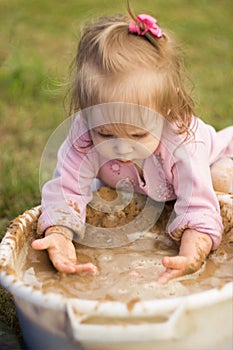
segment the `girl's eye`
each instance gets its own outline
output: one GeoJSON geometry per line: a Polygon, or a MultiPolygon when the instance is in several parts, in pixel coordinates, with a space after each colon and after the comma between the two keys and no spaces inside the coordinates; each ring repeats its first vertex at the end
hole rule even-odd
{"type": "Polygon", "coordinates": [[[141,134],[135,134],[131,135],[131,137],[141,139],[139,138],[143,138],[149,135],[148,134],[148,133],[145,133],[141,134]]]}
{"type": "Polygon", "coordinates": [[[97,132],[98,136],[99,136],[103,138],[109,138],[114,137],[112,136],[114,135],[105,133],[97,132]]]}

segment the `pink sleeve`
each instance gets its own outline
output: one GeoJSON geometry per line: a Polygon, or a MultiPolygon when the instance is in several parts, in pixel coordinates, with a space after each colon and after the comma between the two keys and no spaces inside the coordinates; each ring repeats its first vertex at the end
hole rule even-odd
{"type": "Polygon", "coordinates": [[[54,178],[47,182],[42,189],[42,212],[38,222],[38,233],[41,234],[49,227],[55,225],[60,225],[65,226],[73,230],[74,234],[83,235],[87,203],[92,199],[91,185],[95,176],[94,163],[90,152],[85,154],[85,150],[80,152],[72,146],[68,137],[60,148],[58,154],[58,160],[54,178]]]}
{"type": "Polygon", "coordinates": [[[169,224],[168,229],[169,234],[176,240],[180,240],[183,232],[187,228],[193,229],[207,234],[211,237],[213,242],[212,249],[216,249],[220,242],[223,228],[219,205],[216,195],[213,189],[210,172],[208,154],[205,143],[203,140],[196,139],[177,148],[175,152],[174,163],[172,169],[172,181],[177,198],[174,208],[175,216],[169,224]]]}

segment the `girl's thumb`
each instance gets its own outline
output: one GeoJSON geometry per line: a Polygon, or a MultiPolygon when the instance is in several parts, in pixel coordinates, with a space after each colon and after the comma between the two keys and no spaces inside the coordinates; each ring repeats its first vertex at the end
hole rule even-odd
{"type": "Polygon", "coordinates": [[[31,245],[33,249],[38,250],[44,250],[49,248],[50,246],[50,242],[49,237],[45,237],[45,238],[38,239],[34,241],[33,241],[31,245]]]}

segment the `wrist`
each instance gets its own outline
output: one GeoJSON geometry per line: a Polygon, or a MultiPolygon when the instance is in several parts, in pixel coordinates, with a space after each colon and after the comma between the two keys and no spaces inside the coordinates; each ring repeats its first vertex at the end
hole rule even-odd
{"type": "Polygon", "coordinates": [[[72,241],[73,239],[73,231],[68,228],[64,226],[52,226],[48,228],[47,228],[45,232],[45,236],[48,236],[52,234],[60,234],[64,236],[70,240],[72,241]]]}
{"type": "Polygon", "coordinates": [[[183,234],[182,238],[181,243],[179,254],[180,255],[189,257],[195,260],[204,261],[210,253],[212,245],[212,240],[210,236],[208,234],[197,231],[196,230],[186,229],[183,234]]]}

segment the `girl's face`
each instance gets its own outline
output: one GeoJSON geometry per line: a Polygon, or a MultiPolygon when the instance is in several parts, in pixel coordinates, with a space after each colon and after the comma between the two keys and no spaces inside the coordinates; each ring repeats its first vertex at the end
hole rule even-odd
{"type": "Polygon", "coordinates": [[[95,127],[91,129],[91,134],[94,146],[99,153],[109,160],[116,159],[122,162],[126,165],[130,165],[135,162],[143,160],[151,155],[155,151],[159,144],[159,140],[154,136],[153,130],[146,130],[142,128],[134,126],[129,124],[118,123],[116,124],[110,124],[102,125],[95,127]]]}

